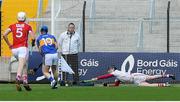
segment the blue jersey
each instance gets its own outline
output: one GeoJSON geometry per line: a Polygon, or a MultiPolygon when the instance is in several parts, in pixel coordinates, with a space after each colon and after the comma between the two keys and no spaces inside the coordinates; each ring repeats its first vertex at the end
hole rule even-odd
{"type": "Polygon", "coordinates": [[[38,47],[41,47],[41,52],[43,55],[46,54],[52,54],[57,53],[57,49],[55,45],[56,41],[57,42],[55,37],[53,35],[49,34],[42,34],[37,38],[36,42],[38,47]]]}

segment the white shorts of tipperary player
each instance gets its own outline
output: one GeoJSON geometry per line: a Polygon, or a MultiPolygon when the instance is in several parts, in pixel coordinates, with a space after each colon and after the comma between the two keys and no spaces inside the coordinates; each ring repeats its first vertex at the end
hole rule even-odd
{"type": "Polygon", "coordinates": [[[58,63],[58,53],[53,53],[55,54],[45,54],[44,60],[44,64],[49,66],[56,65],[57,67],[58,63]]]}

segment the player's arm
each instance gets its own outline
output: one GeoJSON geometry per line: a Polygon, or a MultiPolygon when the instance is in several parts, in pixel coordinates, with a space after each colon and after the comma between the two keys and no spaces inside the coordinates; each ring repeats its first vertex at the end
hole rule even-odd
{"type": "Polygon", "coordinates": [[[37,46],[38,48],[38,50],[41,54],[41,46],[37,46]]]}
{"type": "Polygon", "coordinates": [[[32,42],[32,46],[35,46],[35,37],[36,39],[34,32],[33,31],[29,31],[30,36],[31,34],[32,42]]]}
{"type": "Polygon", "coordinates": [[[58,46],[57,42],[54,42],[56,50],[58,50],[58,46]]]}
{"type": "Polygon", "coordinates": [[[58,49],[58,46],[57,41],[55,37],[53,37],[54,39],[55,48],[58,49]]]}
{"type": "Polygon", "coordinates": [[[32,46],[35,46],[35,41],[36,37],[34,32],[33,32],[31,27],[29,25],[29,33],[32,39],[32,44],[31,42],[32,46]]]}
{"type": "Polygon", "coordinates": [[[93,78],[90,80],[96,81],[97,80],[110,78],[115,76],[112,74],[104,74],[106,75],[99,76],[95,78],[93,78]]]}
{"type": "Polygon", "coordinates": [[[55,48],[58,49],[58,45],[56,41],[55,44],[55,48]]]}
{"type": "Polygon", "coordinates": [[[37,47],[39,52],[41,52],[40,43],[40,41],[38,37],[36,41],[36,45],[37,47]]]}
{"type": "Polygon", "coordinates": [[[35,40],[36,37],[34,32],[31,30],[30,29],[29,33],[32,39],[35,40]]]}
{"type": "Polygon", "coordinates": [[[6,29],[6,30],[3,35],[3,38],[9,47],[11,50],[12,48],[12,46],[9,41],[7,35],[8,37],[8,35],[11,31],[11,29],[10,28],[6,29]]]}

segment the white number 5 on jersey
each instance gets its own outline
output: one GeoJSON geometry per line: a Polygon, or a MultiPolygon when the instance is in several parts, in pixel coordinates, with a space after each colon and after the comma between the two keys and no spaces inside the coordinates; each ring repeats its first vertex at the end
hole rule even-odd
{"type": "Polygon", "coordinates": [[[22,37],[23,33],[22,30],[24,29],[20,28],[17,28],[16,31],[16,37],[18,38],[22,37]]]}

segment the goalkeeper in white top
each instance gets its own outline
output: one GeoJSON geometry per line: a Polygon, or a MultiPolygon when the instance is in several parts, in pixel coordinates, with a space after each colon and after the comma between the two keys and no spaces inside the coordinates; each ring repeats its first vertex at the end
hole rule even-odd
{"type": "Polygon", "coordinates": [[[130,74],[126,72],[117,70],[118,69],[114,66],[110,66],[108,69],[108,73],[110,74],[107,74],[93,78],[90,80],[95,81],[102,79],[104,79],[112,77],[116,77],[115,83],[113,84],[106,85],[108,84],[104,85],[107,86],[119,86],[120,84],[120,82],[128,82],[133,83],[139,86],[143,86],[156,87],[164,87],[171,86],[167,83],[169,82],[163,83],[151,83],[147,82],[147,81],[159,78],[173,78],[171,79],[175,80],[175,76],[171,74],[159,75],[146,75],[142,73],[130,73],[130,74]]]}

